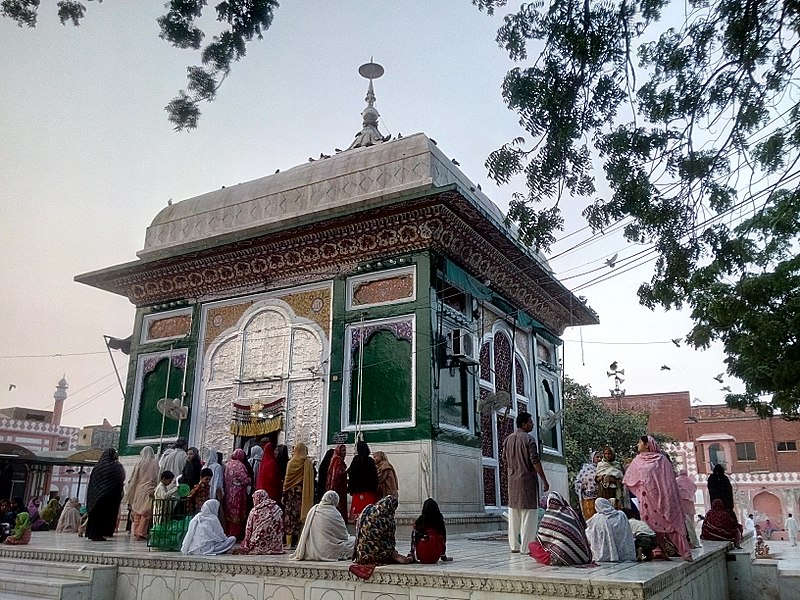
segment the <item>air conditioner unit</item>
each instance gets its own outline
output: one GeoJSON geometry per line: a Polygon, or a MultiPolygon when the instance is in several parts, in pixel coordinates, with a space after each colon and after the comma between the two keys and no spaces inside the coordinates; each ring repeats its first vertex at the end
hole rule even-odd
{"type": "Polygon", "coordinates": [[[463,363],[474,364],[479,364],[475,357],[475,344],[473,335],[467,329],[461,328],[453,328],[449,333],[447,339],[447,352],[449,357],[456,359],[463,363]]]}

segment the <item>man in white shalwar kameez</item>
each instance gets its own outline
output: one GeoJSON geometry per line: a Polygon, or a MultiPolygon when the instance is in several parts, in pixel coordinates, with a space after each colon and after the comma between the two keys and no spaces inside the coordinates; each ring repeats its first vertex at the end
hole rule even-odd
{"type": "Polygon", "coordinates": [[[790,512],[785,522],[785,525],[791,546],[796,547],[797,545],[798,524],[797,520],[793,516],[790,512]]]}

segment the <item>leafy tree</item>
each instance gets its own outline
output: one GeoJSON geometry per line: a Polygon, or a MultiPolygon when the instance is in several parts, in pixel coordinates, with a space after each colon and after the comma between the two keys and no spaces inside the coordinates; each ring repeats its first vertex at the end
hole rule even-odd
{"type": "MultiPolygon", "coordinates": [[[[496,40],[519,65],[507,73],[502,94],[531,140],[520,136],[492,153],[487,162],[490,176],[501,185],[520,175],[527,182],[527,194],[515,194],[509,212],[528,242],[546,251],[563,225],[560,202],[578,203],[593,232],[624,227],[624,236],[634,244],[647,244],[647,249],[619,260],[618,268],[655,261],[655,276],[637,290],[641,304],[649,307],[690,308],[695,325],[686,340],[700,349],[719,339],[727,352],[728,372],[744,380],[746,393],[726,396],[729,404],[742,408],[749,405],[764,417],[779,408],[785,418],[800,418],[800,314],[798,258],[798,187],[800,151],[800,101],[794,91],[800,81],[800,4],[795,0],[697,0],[671,5],[669,0],[553,0],[522,5],[505,17],[496,40]],[[611,193],[602,196],[597,190],[595,164],[602,167],[601,178],[611,193]],[[676,26],[661,25],[662,11],[672,20],[679,16],[676,26]],[[771,404],[760,403],[759,396],[772,394],[771,404]]],[[[472,0],[481,9],[491,12],[506,0],[472,0]]]]}
{"type": "Polygon", "coordinates": [[[620,459],[629,458],[634,455],[637,439],[647,433],[648,413],[624,411],[615,412],[608,409],[592,395],[590,386],[579,384],[566,377],[564,384],[564,411],[563,423],[565,455],[570,482],[570,489],[577,473],[588,458],[590,451],[597,450],[609,445],[615,449],[620,459]]]}
{"type": "MultiPolygon", "coordinates": [[[[207,0],[169,0],[165,6],[167,12],[157,19],[160,30],[160,37],[177,48],[200,50],[201,65],[187,67],[187,87],[168,103],[165,109],[176,130],[195,129],[200,119],[200,103],[213,101],[220,86],[229,73],[233,63],[245,57],[247,44],[256,38],[261,40],[263,32],[271,26],[275,10],[279,5],[276,0],[223,0],[215,6],[216,20],[225,25],[224,29],[204,45],[205,34],[197,25],[207,4],[207,0]]],[[[0,5],[0,16],[11,18],[20,26],[36,27],[40,0],[1,0],[0,5]]],[[[77,27],[85,16],[86,6],[77,0],[60,0],[57,4],[57,12],[62,24],[71,23],[77,27]]]]}

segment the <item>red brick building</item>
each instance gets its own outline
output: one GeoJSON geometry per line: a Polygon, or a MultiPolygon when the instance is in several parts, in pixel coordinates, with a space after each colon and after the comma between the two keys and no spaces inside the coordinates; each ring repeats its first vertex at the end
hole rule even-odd
{"type": "Polygon", "coordinates": [[[666,434],[680,441],[673,450],[681,464],[697,479],[699,491],[696,503],[699,512],[703,512],[709,505],[704,483],[715,464],[723,464],[733,484],[736,503],[742,517],[754,512],[758,522],[769,518],[774,527],[781,528],[787,513],[800,513],[800,454],[800,422],[786,421],[778,417],[760,419],[751,411],[742,412],[723,405],[692,406],[689,391],[632,395],[621,398],[604,397],[599,399],[611,410],[631,410],[649,413],[648,431],[666,434]]]}

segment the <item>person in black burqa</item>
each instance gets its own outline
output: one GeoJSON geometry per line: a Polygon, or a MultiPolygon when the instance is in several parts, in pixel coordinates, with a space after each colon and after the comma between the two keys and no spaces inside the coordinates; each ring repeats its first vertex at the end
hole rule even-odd
{"type": "Polygon", "coordinates": [[[87,489],[87,502],[88,520],[86,528],[86,537],[93,541],[104,541],[108,537],[112,537],[116,528],[120,505],[123,495],[125,480],[125,472],[123,466],[119,463],[117,451],[112,448],[107,448],[103,453],[100,459],[92,469],[87,489]]]}
{"type": "Polygon", "coordinates": [[[356,443],[356,453],[347,471],[348,484],[347,491],[352,497],[349,521],[354,524],[358,516],[368,504],[372,504],[378,501],[378,474],[376,464],[371,456],[368,444],[363,440],[356,443]]]}
{"type": "Polygon", "coordinates": [[[718,464],[714,468],[712,474],[708,477],[707,484],[711,504],[716,499],[721,499],[726,510],[733,513],[734,506],[732,486],[729,479],[725,474],[724,465],[718,464]]]}

